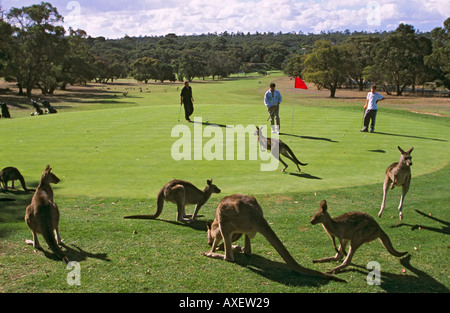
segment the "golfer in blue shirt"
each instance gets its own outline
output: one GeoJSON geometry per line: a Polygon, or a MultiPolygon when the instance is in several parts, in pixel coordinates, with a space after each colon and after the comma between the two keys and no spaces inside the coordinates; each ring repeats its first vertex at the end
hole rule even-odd
{"type": "Polygon", "coordinates": [[[272,133],[280,133],[280,123],[279,110],[282,99],[281,93],[277,90],[274,88],[276,88],[276,84],[275,83],[271,83],[270,85],[270,89],[266,92],[264,99],[264,103],[266,106],[268,110],[270,121],[271,123],[272,133]]]}

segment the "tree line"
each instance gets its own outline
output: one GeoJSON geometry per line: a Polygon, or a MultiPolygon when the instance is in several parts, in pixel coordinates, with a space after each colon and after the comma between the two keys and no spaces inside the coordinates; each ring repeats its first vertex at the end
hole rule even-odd
{"type": "Polygon", "coordinates": [[[257,72],[263,74],[270,70],[282,70],[288,75],[301,77],[321,88],[329,89],[332,97],[341,85],[350,84],[362,89],[371,83],[376,83],[387,91],[401,95],[407,86],[413,88],[427,82],[450,89],[450,40],[449,36],[450,18],[444,22],[444,26],[427,33],[419,33],[410,25],[401,24],[394,32],[323,32],[319,34],[289,33],[213,33],[185,36],[170,34],[165,36],[125,37],[119,39],[93,38],[82,30],[64,29],[62,17],[50,3],[42,2],[31,6],[12,9],[8,12],[0,11],[0,76],[10,82],[16,82],[21,95],[31,96],[33,89],[38,88],[44,94],[51,94],[58,88],[65,89],[67,85],[84,84],[91,81],[106,83],[119,78],[132,77],[139,82],[189,80],[206,78],[221,79],[236,73],[246,73],[257,72]]]}

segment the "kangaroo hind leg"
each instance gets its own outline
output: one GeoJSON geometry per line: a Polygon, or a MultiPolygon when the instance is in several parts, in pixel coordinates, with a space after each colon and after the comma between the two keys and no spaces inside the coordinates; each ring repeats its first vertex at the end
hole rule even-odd
{"type": "Polygon", "coordinates": [[[185,209],[185,190],[183,186],[177,186],[173,188],[172,189],[171,193],[174,193],[175,202],[177,205],[177,221],[183,222],[187,222],[191,221],[190,219],[186,218],[185,219],[186,214],[185,209]]]}
{"type": "Polygon", "coordinates": [[[378,217],[380,218],[384,210],[386,202],[386,198],[389,187],[392,181],[391,180],[388,175],[386,175],[383,187],[383,198],[380,211],[379,210],[378,217]]]}

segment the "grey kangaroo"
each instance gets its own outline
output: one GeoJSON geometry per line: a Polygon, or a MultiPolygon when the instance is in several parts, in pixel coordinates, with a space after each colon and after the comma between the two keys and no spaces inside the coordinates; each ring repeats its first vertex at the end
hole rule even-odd
{"type": "Polygon", "coordinates": [[[251,255],[251,240],[255,237],[257,233],[261,233],[275,249],[291,268],[298,273],[304,275],[343,282],[343,280],[333,276],[310,269],[304,267],[297,263],[267,222],[263,215],[262,208],[254,197],[250,196],[236,194],[223,198],[217,208],[215,219],[212,223],[207,224],[208,229],[207,232],[208,244],[212,246],[211,250],[203,253],[206,257],[234,262],[234,255],[232,251],[243,252],[247,255],[251,255]],[[245,245],[243,249],[238,246],[232,246],[232,242],[236,241],[245,233],[245,245]],[[219,244],[221,241],[225,242],[223,246],[225,254],[215,253],[222,248],[219,244]]]}
{"type": "Polygon", "coordinates": [[[58,207],[54,201],[54,196],[51,184],[58,184],[60,181],[56,175],[52,173],[49,164],[44,171],[41,178],[40,183],[34,194],[30,205],[26,209],[25,221],[32,232],[33,240],[26,240],[26,243],[32,245],[37,249],[41,249],[38,239],[37,234],[38,233],[42,234],[45,240],[52,251],[67,264],[69,261],[59,246],[62,242],[60,237],[58,225],[59,225],[60,213],[58,207]]]}
{"type": "Polygon", "coordinates": [[[177,220],[181,222],[186,222],[195,220],[200,209],[209,199],[213,193],[219,193],[222,191],[214,184],[212,179],[207,181],[207,185],[203,191],[199,189],[191,183],[183,180],[172,180],[159,191],[157,198],[157,210],[155,214],[151,215],[140,215],[123,217],[126,219],[156,219],[162,212],[164,205],[164,201],[168,201],[177,204],[177,220]],[[185,208],[186,204],[196,204],[196,206],[193,215],[186,215],[185,208]]]}
{"type": "Polygon", "coordinates": [[[300,162],[288,145],[283,142],[282,140],[273,138],[265,138],[261,132],[262,128],[256,127],[256,131],[254,135],[258,136],[258,141],[261,146],[262,147],[270,151],[271,151],[272,155],[278,159],[285,167],[280,171],[284,172],[288,166],[281,158],[281,154],[282,155],[294,162],[297,167],[299,173],[301,170],[299,165],[305,166],[309,164],[300,162]]]}
{"type": "Polygon", "coordinates": [[[389,253],[397,257],[403,257],[408,252],[399,252],[394,249],[388,235],[384,232],[376,221],[369,215],[363,212],[349,212],[332,219],[327,210],[327,203],[324,199],[320,204],[320,208],[311,220],[311,224],[315,224],[322,223],[325,230],[331,238],[334,249],[337,253],[334,257],[329,257],[313,261],[314,263],[325,262],[342,259],[346,255],[345,259],[341,265],[330,270],[329,273],[336,273],[351,264],[351,261],[356,251],[362,244],[367,243],[379,238],[382,243],[389,253]],[[336,246],[335,237],[338,237],[340,244],[339,250],[336,246]],[[346,246],[351,241],[348,255],[346,252],[346,246]]]}
{"type": "Polygon", "coordinates": [[[398,208],[399,212],[399,216],[400,220],[403,220],[403,215],[402,210],[404,199],[410,187],[411,177],[411,172],[412,160],[411,153],[415,147],[413,147],[406,152],[400,147],[398,146],[399,151],[401,152],[401,156],[399,162],[393,163],[386,169],[385,174],[385,178],[383,188],[383,200],[381,205],[381,209],[378,214],[378,217],[382,217],[381,216],[385,207],[386,197],[389,188],[393,190],[395,186],[402,186],[402,193],[399,206],[398,208]]]}
{"type": "Polygon", "coordinates": [[[24,178],[18,169],[13,167],[5,167],[0,173],[0,183],[3,184],[3,188],[4,190],[8,190],[8,181],[12,181],[12,187],[14,190],[14,184],[15,180],[19,180],[22,186],[25,191],[29,191],[26,186],[26,184],[24,178]]]}

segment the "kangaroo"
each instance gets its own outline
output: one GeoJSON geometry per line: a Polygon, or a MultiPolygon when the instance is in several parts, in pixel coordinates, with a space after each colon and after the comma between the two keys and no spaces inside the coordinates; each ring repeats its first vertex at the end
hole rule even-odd
{"type": "Polygon", "coordinates": [[[212,246],[211,251],[202,253],[207,257],[234,262],[232,242],[237,240],[245,233],[245,245],[243,249],[238,246],[233,247],[235,251],[243,252],[247,255],[251,254],[251,240],[257,233],[261,233],[269,242],[292,269],[300,274],[325,279],[344,281],[333,276],[303,267],[296,262],[264,218],[262,208],[254,197],[250,196],[236,194],[223,198],[217,208],[215,219],[212,223],[207,224],[208,229],[207,232],[208,244],[212,246]],[[220,248],[219,243],[224,240],[224,247],[225,255],[214,252],[220,248]]]}
{"type": "Polygon", "coordinates": [[[0,102],[1,109],[1,113],[0,117],[7,118],[11,118],[11,117],[8,107],[6,103],[0,102]]]}
{"type": "Polygon", "coordinates": [[[56,175],[51,172],[52,170],[48,164],[42,175],[39,185],[34,194],[30,205],[26,209],[25,220],[33,235],[33,240],[26,240],[26,243],[32,245],[37,249],[41,249],[41,247],[38,240],[37,233],[42,234],[45,240],[52,251],[68,265],[69,261],[59,246],[62,242],[60,236],[58,227],[59,223],[60,213],[56,204],[53,198],[53,190],[50,184],[57,184],[61,181],[56,175]]]}
{"type": "Polygon", "coordinates": [[[8,191],[8,181],[12,181],[12,187],[14,190],[14,184],[15,180],[19,180],[22,186],[25,191],[29,191],[26,186],[26,184],[24,178],[18,169],[13,167],[5,167],[0,173],[0,183],[4,184],[3,185],[3,189],[8,191]]]}
{"type": "Polygon", "coordinates": [[[254,134],[258,136],[258,141],[262,148],[269,150],[275,158],[277,158],[285,167],[280,171],[285,172],[288,166],[281,158],[280,154],[291,160],[297,166],[298,172],[301,172],[299,165],[305,166],[309,164],[300,162],[288,145],[283,142],[282,140],[273,138],[266,138],[261,132],[262,127],[256,127],[257,129],[254,134]]]}
{"type": "Polygon", "coordinates": [[[399,206],[398,208],[399,212],[399,216],[400,220],[403,220],[403,215],[402,211],[403,203],[405,197],[409,189],[411,180],[411,172],[412,160],[411,153],[414,149],[414,146],[406,152],[400,147],[398,146],[399,151],[401,152],[401,156],[399,162],[394,163],[389,166],[386,170],[385,174],[385,178],[383,188],[383,200],[381,205],[381,209],[378,214],[379,219],[382,214],[385,207],[386,197],[389,188],[393,190],[395,186],[402,186],[402,193],[399,206]]]}
{"type": "Polygon", "coordinates": [[[157,198],[157,210],[155,214],[151,215],[140,215],[123,217],[126,219],[156,219],[162,212],[164,205],[164,201],[168,201],[177,204],[177,221],[183,222],[187,222],[195,220],[200,209],[209,199],[213,193],[221,194],[221,190],[217,186],[213,184],[213,179],[207,180],[207,184],[203,192],[191,183],[183,180],[172,180],[159,191],[157,198]],[[185,208],[185,204],[196,204],[196,206],[193,215],[186,215],[185,208]],[[192,217],[192,219],[188,218],[192,217]]]}
{"type": "Polygon", "coordinates": [[[332,219],[327,210],[327,203],[324,199],[320,205],[320,209],[314,216],[311,221],[312,226],[321,222],[325,230],[331,238],[334,249],[337,253],[334,257],[325,258],[313,261],[314,263],[325,262],[342,259],[345,254],[347,256],[341,265],[332,269],[327,273],[336,273],[351,264],[351,261],[357,249],[363,244],[379,238],[382,243],[389,253],[397,257],[403,257],[408,252],[399,252],[394,249],[388,235],[384,232],[376,221],[369,215],[363,212],[349,212],[332,219]],[[338,237],[340,244],[339,250],[336,248],[335,237],[338,237]],[[349,241],[351,242],[348,255],[346,252],[346,246],[349,241]]]}

